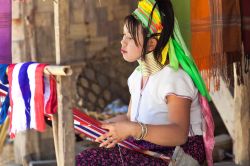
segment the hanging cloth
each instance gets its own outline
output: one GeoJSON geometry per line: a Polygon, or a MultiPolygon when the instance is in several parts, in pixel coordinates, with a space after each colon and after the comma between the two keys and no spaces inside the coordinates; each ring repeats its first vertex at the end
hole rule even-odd
{"type": "Polygon", "coordinates": [[[14,135],[18,132],[24,131],[28,129],[34,129],[41,132],[45,130],[44,114],[52,114],[56,113],[57,105],[56,84],[55,80],[52,76],[48,77],[43,74],[46,64],[42,64],[30,62],[26,63],[11,64],[8,68],[8,77],[10,89],[10,103],[11,107],[10,116],[10,134],[13,139],[14,135]]]}
{"type": "MultiPolygon", "coordinates": [[[[241,43],[241,30],[239,0],[230,0],[232,1],[224,0],[215,1],[207,0],[202,1],[198,0],[191,0],[191,29],[192,33],[191,46],[192,54],[203,77],[204,78],[208,88],[210,88],[211,79],[213,79],[214,85],[213,89],[218,90],[220,85],[219,80],[219,76],[223,75],[225,79],[229,81],[233,79],[234,76],[232,70],[232,66],[234,62],[238,62],[240,68],[241,52],[242,52],[241,43]]],[[[241,72],[237,72],[238,76],[241,77],[241,72]]]]}

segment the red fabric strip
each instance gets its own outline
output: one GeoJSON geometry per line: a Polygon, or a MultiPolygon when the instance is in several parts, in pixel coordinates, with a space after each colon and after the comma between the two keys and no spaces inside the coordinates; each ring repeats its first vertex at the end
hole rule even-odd
{"type": "Polygon", "coordinates": [[[46,114],[55,114],[57,111],[58,102],[57,101],[57,95],[56,80],[54,79],[57,79],[53,76],[51,75],[49,76],[50,84],[50,96],[48,102],[47,101],[45,112],[46,110],[46,114]]]}
{"type": "Polygon", "coordinates": [[[42,132],[43,130],[44,132],[46,125],[45,127],[44,114],[44,85],[43,72],[46,65],[47,64],[39,64],[36,69],[35,84],[36,82],[35,91],[35,106],[36,116],[37,130],[42,132]]]}

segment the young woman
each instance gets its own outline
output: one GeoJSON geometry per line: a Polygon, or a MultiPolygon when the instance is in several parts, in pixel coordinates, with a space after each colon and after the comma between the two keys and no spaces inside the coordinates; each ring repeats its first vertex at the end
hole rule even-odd
{"type": "Polygon", "coordinates": [[[101,143],[99,148],[85,150],[76,157],[77,165],[167,165],[166,161],[121,147],[115,145],[121,141],[126,139],[149,150],[167,155],[172,156],[176,146],[180,146],[184,152],[201,164],[204,163],[206,156],[211,166],[211,152],[213,145],[213,125],[209,108],[207,106],[206,98],[210,99],[207,91],[196,67],[181,37],[170,0],[140,0],[138,6],[138,8],[130,15],[125,18],[125,22],[123,30],[123,37],[121,41],[121,52],[125,60],[129,62],[139,61],[139,65],[130,76],[128,80],[128,84],[131,96],[127,115],[117,117],[110,120],[112,122],[103,124],[103,128],[108,129],[109,132],[99,137],[96,141],[101,143]],[[205,132],[206,139],[203,139],[203,123],[212,125],[205,132]],[[203,119],[202,116],[205,111],[208,118],[203,119]]]}

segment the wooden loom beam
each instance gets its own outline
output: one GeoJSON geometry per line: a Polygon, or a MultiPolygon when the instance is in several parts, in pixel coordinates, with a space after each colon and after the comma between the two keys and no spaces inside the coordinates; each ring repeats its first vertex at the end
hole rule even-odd
{"type": "MultiPolygon", "coordinates": [[[[71,113],[72,107],[71,90],[66,88],[70,88],[71,84],[71,80],[70,77],[65,77],[57,76],[57,83],[58,105],[58,114],[54,115],[52,120],[53,128],[54,141],[57,161],[57,165],[62,166],[71,166],[75,165],[75,142],[74,137],[73,118],[72,111],[71,113]]],[[[57,65],[61,65],[68,55],[67,42],[67,38],[69,27],[69,0],[59,0],[54,2],[54,15],[55,37],[56,63],[57,65]]]]}

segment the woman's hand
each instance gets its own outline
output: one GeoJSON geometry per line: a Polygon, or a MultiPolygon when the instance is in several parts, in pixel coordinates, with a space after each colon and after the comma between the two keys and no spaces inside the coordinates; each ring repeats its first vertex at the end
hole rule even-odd
{"type": "Polygon", "coordinates": [[[108,132],[102,135],[95,140],[97,142],[101,142],[100,147],[112,148],[113,147],[118,143],[122,141],[128,137],[132,135],[132,134],[134,123],[129,121],[121,121],[123,122],[107,123],[103,124],[102,127],[103,128],[108,130],[108,132]]]}

